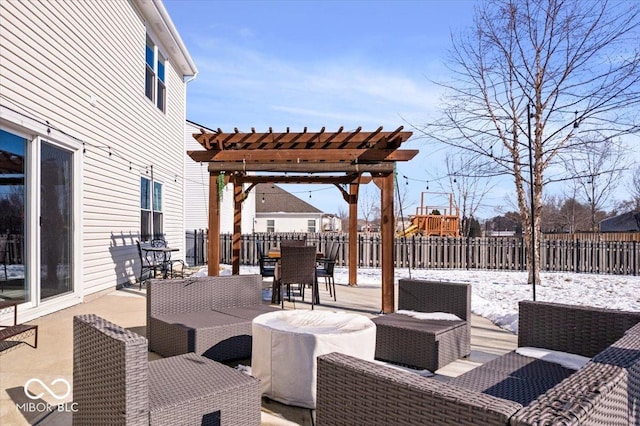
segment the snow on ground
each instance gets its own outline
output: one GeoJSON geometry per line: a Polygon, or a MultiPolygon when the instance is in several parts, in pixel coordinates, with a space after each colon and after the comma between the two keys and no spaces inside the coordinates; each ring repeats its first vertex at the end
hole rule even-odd
{"type": "MultiPolygon", "coordinates": [[[[418,269],[395,268],[395,283],[401,278],[411,278],[470,283],[472,287],[472,312],[488,319],[499,326],[517,333],[518,305],[519,300],[532,300],[532,287],[527,282],[527,272],[473,270],[418,269]]],[[[536,300],[561,303],[584,305],[632,311],[640,311],[640,277],[612,275],[581,274],[558,272],[558,273],[540,273],[541,282],[536,285],[536,300]]],[[[381,287],[381,270],[373,268],[359,268],[358,273],[358,287],[381,287]]],[[[334,274],[336,285],[348,283],[348,268],[336,268],[334,274]]],[[[241,266],[241,274],[259,273],[258,266],[241,266]]],[[[230,274],[230,267],[225,264],[223,274],[230,274]]],[[[206,275],[206,268],[198,272],[198,275],[206,275]]]]}

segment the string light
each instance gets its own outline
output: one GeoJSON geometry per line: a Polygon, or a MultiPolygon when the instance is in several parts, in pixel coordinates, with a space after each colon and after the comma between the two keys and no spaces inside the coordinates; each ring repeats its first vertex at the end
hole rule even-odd
{"type": "MultiPolygon", "coordinates": [[[[14,100],[6,99],[14,104],[20,109],[15,109],[2,103],[2,107],[7,109],[26,118],[46,127],[47,134],[50,134],[53,129],[57,132],[82,144],[81,154],[87,154],[88,149],[92,148],[96,151],[105,151],[110,158],[120,158],[125,164],[122,166],[126,167],[127,162],[129,171],[132,171],[135,165],[141,173],[144,170],[146,174],[149,174],[149,166],[146,164],[141,164],[130,160],[118,152],[118,150],[106,145],[95,145],[90,142],[81,139],[52,125],[50,121],[45,119],[37,118],[37,113],[35,113],[25,106],[14,102],[14,100]],[[28,113],[20,111],[25,109],[28,113]]],[[[154,171],[160,172],[160,176],[165,175],[169,180],[171,175],[174,175],[174,181],[177,182],[178,178],[186,179],[175,174],[175,170],[167,170],[154,164],[154,171]]]]}

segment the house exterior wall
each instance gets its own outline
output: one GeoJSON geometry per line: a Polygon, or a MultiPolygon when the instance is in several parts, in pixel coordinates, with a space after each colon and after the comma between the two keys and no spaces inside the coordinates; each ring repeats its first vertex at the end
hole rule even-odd
{"type": "Polygon", "coordinates": [[[314,220],[316,224],[316,232],[321,232],[321,227],[322,213],[315,214],[311,213],[257,213],[256,220],[255,232],[268,232],[268,220],[274,220],[275,227],[274,232],[308,232],[308,220],[314,220]]]}
{"type": "Polygon", "coordinates": [[[170,55],[151,28],[147,29],[145,18],[134,1],[0,1],[0,105],[0,125],[57,142],[67,141],[75,147],[80,166],[77,182],[72,182],[78,195],[79,212],[74,223],[80,236],[74,254],[78,272],[75,295],[30,308],[42,314],[79,301],[85,295],[134,281],[139,271],[139,260],[135,244],[140,234],[140,176],[152,176],[163,185],[164,232],[169,243],[180,250],[176,257],[184,253],[184,134],[186,85],[183,73],[175,69],[171,55],[167,58],[165,70],[166,92],[166,112],[162,112],[145,95],[145,40],[148,32],[165,56],[170,55]]]}
{"type": "MultiPolygon", "coordinates": [[[[207,163],[199,163],[192,160],[185,152],[185,226],[187,230],[197,230],[208,229],[209,195],[209,176],[207,163]]],[[[222,199],[220,222],[222,233],[232,233],[234,209],[233,196],[233,185],[229,184],[224,187],[222,199]]],[[[253,223],[255,216],[255,194],[252,190],[248,195],[247,199],[242,203],[242,218],[241,227],[243,235],[253,232],[253,223]]],[[[204,149],[193,137],[193,133],[200,133],[201,126],[187,120],[185,128],[185,141],[186,151],[204,149]]],[[[205,128],[206,132],[213,130],[205,128]]]]}

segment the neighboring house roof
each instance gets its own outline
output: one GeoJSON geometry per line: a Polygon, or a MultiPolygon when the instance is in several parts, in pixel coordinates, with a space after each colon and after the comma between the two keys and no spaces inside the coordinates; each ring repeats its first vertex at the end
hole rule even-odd
{"type": "Polygon", "coordinates": [[[256,197],[256,213],[271,213],[275,212],[298,213],[307,213],[320,214],[324,212],[304,201],[281,188],[275,185],[269,184],[257,184],[254,189],[256,197]]]}
{"type": "Polygon", "coordinates": [[[134,2],[142,13],[147,24],[159,38],[159,40],[167,49],[165,53],[169,55],[172,63],[183,76],[193,76],[197,75],[197,68],[180,36],[161,0],[134,0],[134,2]]]}
{"type": "Polygon", "coordinates": [[[640,231],[640,212],[636,211],[629,212],[618,215],[611,218],[605,219],[600,222],[600,232],[619,232],[640,231]]]}

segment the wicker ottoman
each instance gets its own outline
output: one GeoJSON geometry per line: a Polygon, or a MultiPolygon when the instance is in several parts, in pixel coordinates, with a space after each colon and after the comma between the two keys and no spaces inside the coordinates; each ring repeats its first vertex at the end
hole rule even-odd
{"type": "Polygon", "coordinates": [[[261,421],[261,403],[259,382],[251,377],[227,366],[192,353],[149,362],[149,424],[169,425],[259,425],[261,421]]]}
{"type": "Polygon", "coordinates": [[[375,358],[381,360],[408,366],[413,368],[426,369],[433,372],[459,358],[466,356],[470,353],[470,343],[469,328],[466,321],[431,320],[417,319],[403,314],[393,313],[374,318],[373,321],[376,325],[376,349],[375,358]]]}

